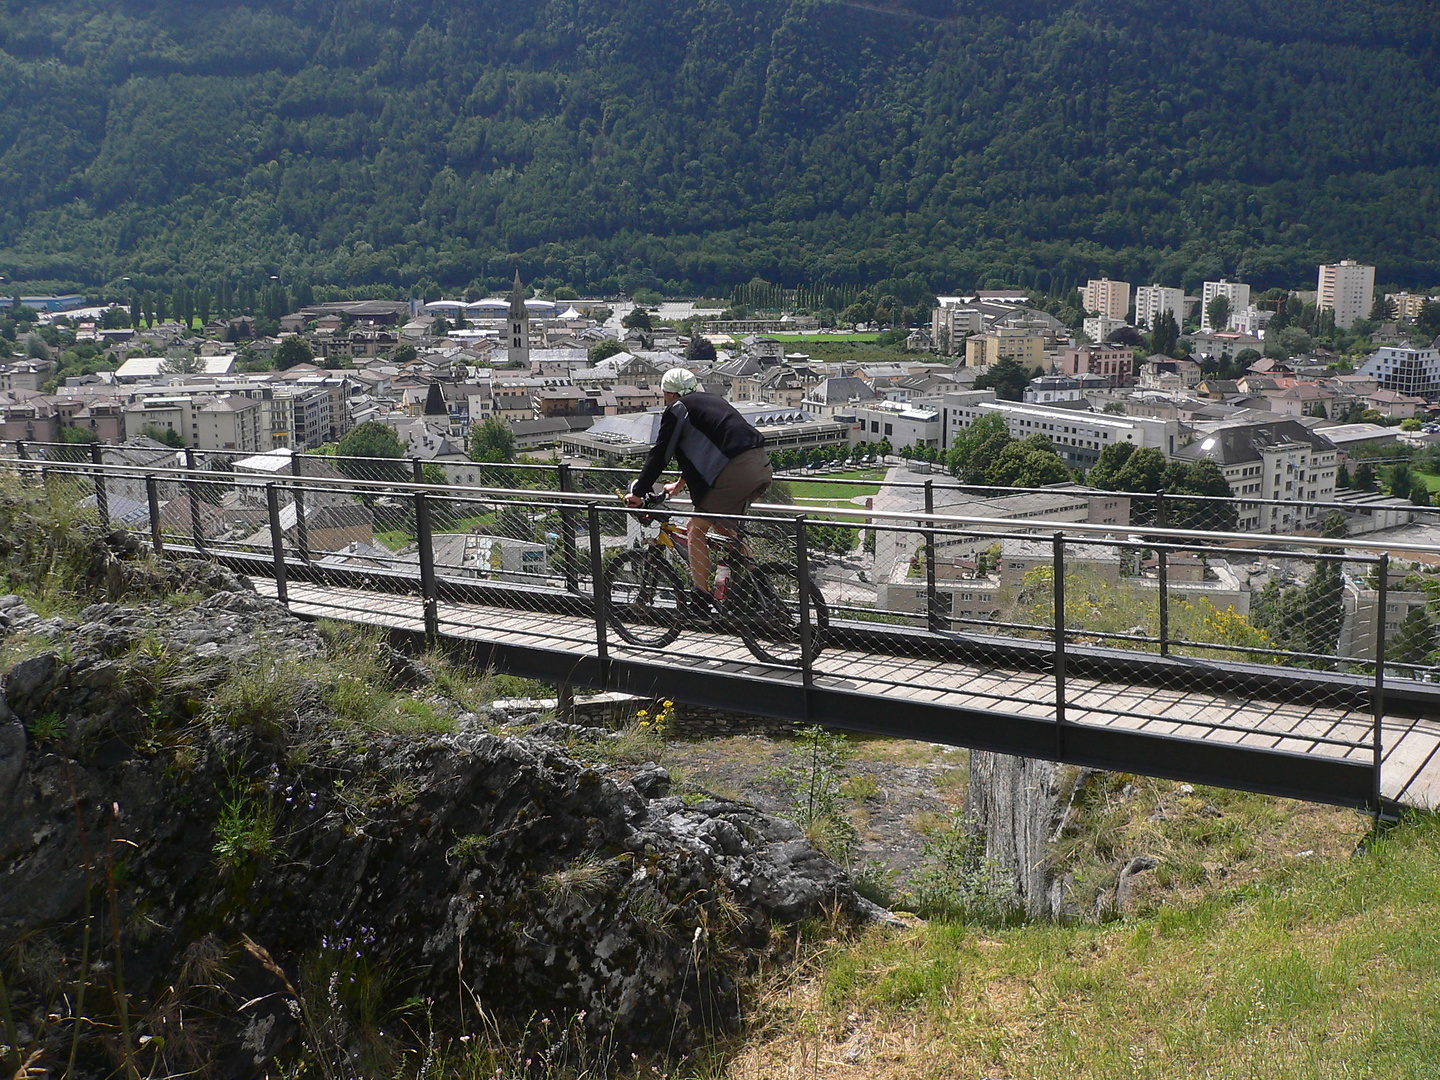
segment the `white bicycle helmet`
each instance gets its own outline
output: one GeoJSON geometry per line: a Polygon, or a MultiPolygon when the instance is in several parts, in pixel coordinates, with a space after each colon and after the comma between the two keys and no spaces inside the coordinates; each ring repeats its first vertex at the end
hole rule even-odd
{"type": "Polygon", "coordinates": [[[689,369],[677,367],[667,370],[661,380],[661,390],[682,396],[699,389],[699,380],[689,369]]]}

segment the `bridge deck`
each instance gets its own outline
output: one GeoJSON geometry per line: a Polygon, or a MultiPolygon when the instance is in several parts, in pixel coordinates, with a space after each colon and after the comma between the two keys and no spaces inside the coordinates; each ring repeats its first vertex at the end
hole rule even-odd
{"type": "MultiPolygon", "coordinates": [[[[600,647],[592,618],[488,605],[441,601],[438,610],[441,635],[479,643],[509,656],[549,655],[573,666],[571,681],[692,700],[778,716],[790,716],[803,696],[808,719],[837,726],[993,749],[1011,749],[1011,744],[987,744],[986,720],[1015,729],[1015,751],[1206,782],[1226,783],[1226,762],[1250,762],[1230,779],[1232,786],[1358,805],[1354,777],[1373,764],[1373,716],[1369,711],[1072,676],[1065,680],[1065,723],[1056,733],[1054,672],[828,648],[814,663],[812,685],[805,687],[800,671],[758,663],[738,638],[715,632],[689,631],[664,651],[634,648],[607,634],[608,659],[616,674],[598,679],[600,647]],[[1349,795],[1328,794],[1285,776],[1330,763],[1352,767],[1349,795]],[[729,691],[704,695],[707,677],[729,691]],[[1047,752],[1053,746],[1073,743],[1077,750],[1047,752]],[[929,720],[910,725],[905,718],[924,714],[929,720]]],[[[1393,806],[1440,807],[1440,723],[1435,718],[1384,717],[1381,797],[1393,806]]],[[[288,606],[298,614],[365,623],[413,633],[425,628],[422,598],[292,580],[288,585],[288,606]]],[[[261,595],[275,595],[274,581],[255,576],[252,581],[261,595]]]]}

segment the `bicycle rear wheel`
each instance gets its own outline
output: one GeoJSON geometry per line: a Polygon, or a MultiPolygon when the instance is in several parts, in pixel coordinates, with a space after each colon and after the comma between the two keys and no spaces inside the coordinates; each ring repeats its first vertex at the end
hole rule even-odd
{"type": "MultiPolygon", "coordinates": [[[[802,662],[800,603],[797,572],[792,564],[768,562],[750,569],[740,584],[740,594],[733,598],[727,595],[727,605],[739,601],[736,628],[752,653],[764,662],[794,667],[802,662]]],[[[811,579],[808,584],[811,659],[819,655],[828,629],[829,617],[828,608],[817,586],[811,579]]]]}
{"type": "Polygon", "coordinates": [[[665,647],[676,639],[689,601],[688,588],[658,549],[630,548],[615,555],[606,565],[607,622],[623,640],[631,644],[655,648],[665,647]]]}

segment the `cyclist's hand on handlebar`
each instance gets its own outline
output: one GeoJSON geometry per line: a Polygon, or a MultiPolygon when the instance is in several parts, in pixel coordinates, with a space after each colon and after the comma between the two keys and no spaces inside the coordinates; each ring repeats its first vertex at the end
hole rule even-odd
{"type": "Polygon", "coordinates": [[[641,496],[631,492],[623,495],[624,500],[628,507],[637,508],[643,506],[644,501],[641,496]]]}

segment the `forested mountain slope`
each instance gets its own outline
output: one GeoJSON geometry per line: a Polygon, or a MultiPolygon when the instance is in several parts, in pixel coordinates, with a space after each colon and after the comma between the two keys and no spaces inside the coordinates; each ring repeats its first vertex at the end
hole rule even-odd
{"type": "Polygon", "coordinates": [[[0,0],[0,272],[12,280],[159,281],[277,273],[318,282],[487,288],[505,283],[517,262],[527,280],[585,288],[727,285],[758,274],[781,282],[859,282],[917,270],[937,288],[1003,283],[1048,288],[1096,274],[1188,285],[1226,272],[1261,286],[1305,284],[1319,261],[1349,257],[1377,264],[1381,280],[1425,287],[1440,280],[1440,6],[1429,0],[882,0],[521,0],[273,0],[205,5],[175,0],[0,0]]]}

